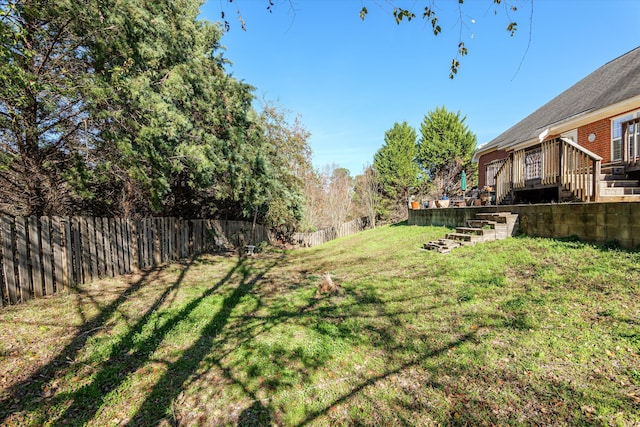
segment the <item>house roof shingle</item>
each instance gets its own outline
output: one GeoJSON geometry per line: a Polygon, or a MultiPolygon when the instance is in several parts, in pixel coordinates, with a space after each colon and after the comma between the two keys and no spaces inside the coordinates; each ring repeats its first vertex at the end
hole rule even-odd
{"type": "Polygon", "coordinates": [[[504,148],[536,138],[545,129],[553,125],[574,117],[601,109],[636,96],[640,95],[640,46],[602,66],[557,96],[521,121],[504,132],[491,141],[477,149],[482,152],[497,148],[504,148]]]}

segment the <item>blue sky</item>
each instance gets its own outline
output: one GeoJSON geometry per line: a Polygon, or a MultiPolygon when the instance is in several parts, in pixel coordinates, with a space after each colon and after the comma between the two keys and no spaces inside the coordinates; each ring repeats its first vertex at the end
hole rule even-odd
{"type": "Polygon", "coordinates": [[[481,144],[489,141],[600,66],[640,45],[640,0],[534,0],[533,4],[528,0],[508,0],[519,9],[510,15],[518,24],[517,34],[511,38],[505,29],[509,21],[502,8],[496,9],[491,0],[466,0],[460,12],[455,0],[436,0],[442,33],[433,37],[430,25],[421,18],[395,25],[390,3],[414,10],[419,17],[430,0],[398,1],[368,0],[275,0],[271,13],[267,10],[268,0],[207,0],[201,9],[201,18],[218,21],[223,10],[232,29],[223,36],[222,43],[227,49],[225,55],[234,64],[228,69],[237,78],[256,87],[256,97],[274,101],[291,112],[290,119],[299,114],[303,124],[310,132],[314,167],[319,169],[333,163],[350,170],[352,175],[360,174],[365,164],[372,164],[374,154],[384,144],[384,133],[396,122],[406,121],[418,131],[425,114],[441,105],[466,117],[466,123],[481,144]],[[455,57],[460,36],[469,50],[468,56],[461,58],[461,67],[455,80],[448,79],[450,60],[455,57]],[[358,15],[364,5],[370,12],[363,22],[358,15]],[[237,14],[238,8],[246,24],[246,32],[241,29],[237,14]]]}

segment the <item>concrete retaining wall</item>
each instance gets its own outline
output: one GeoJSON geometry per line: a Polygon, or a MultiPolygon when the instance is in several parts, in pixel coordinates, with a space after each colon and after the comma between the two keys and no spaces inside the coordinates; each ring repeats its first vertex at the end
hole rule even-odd
{"type": "Polygon", "coordinates": [[[538,237],[551,237],[558,238],[576,236],[582,240],[602,244],[615,241],[623,248],[632,249],[640,249],[640,202],[620,202],[614,203],[539,204],[533,205],[491,206],[409,210],[408,224],[413,225],[433,225],[453,227],[466,224],[467,219],[473,219],[476,213],[506,211],[519,214],[519,231],[527,236],[538,237]]]}

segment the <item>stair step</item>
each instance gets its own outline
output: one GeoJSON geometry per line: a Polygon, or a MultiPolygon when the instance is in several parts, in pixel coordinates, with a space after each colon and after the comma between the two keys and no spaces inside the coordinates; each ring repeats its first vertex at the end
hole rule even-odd
{"type": "Polygon", "coordinates": [[[614,195],[601,194],[601,201],[604,202],[640,202],[640,193],[636,194],[614,195]]]}
{"type": "Polygon", "coordinates": [[[497,223],[501,223],[503,224],[515,221],[518,216],[509,212],[496,212],[494,213],[480,213],[476,214],[476,218],[485,220],[489,220],[494,221],[497,223]]]}
{"type": "Polygon", "coordinates": [[[456,247],[488,241],[504,239],[512,234],[517,221],[518,215],[510,212],[498,212],[494,213],[476,213],[476,220],[468,220],[468,227],[461,226],[456,228],[456,232],[446,234],[445,238],[423,244],[423,249],[428,250],[436,250],[441,253],[446,253],[456,247]]]}
{"type": "Polygon", "coordinates": [[[446,253],[450,252],[454,248],[462,246],[463,242],[448,239],[439,239],[435,241],[430,242],[423,245],[423,249],[428,250],[435,250],[441,253],[446,253]]]}
{"type": "Polygon", "coordinates": [[[624,175],[625,171],[625,170],[624,166],[616,165],[603,165],[601,168],[601,174],[610,175],[624,175]]]}
{"type": "Polygon", "coordinates": [[[603,181],[607,181],[624,180],[628,179],[627,175],[625,174],[600,174],[600,180],[603,181]]]}
{"type": "Polygon", "coordinates": [[[605,188],[601,188],[600,193],[601,196],[613,196],[636,195],[640,195],[640,187],[609,187],[605,188]]]}
{"type": "Polygon", "coordinates": [[[491,229],[495,229],[497,223],[495,221],[476,219],[472,219],[474,220],[469,220],[467,221],[468,227],[475,228],[482,228],[486,227],[491,229]]]}
{"type": "Polygon", "coordinates": [[[476,240],[494,240],[497,234],[495,229],[488,229],[468,227],[456,227],[456,234],[465,234],[473,236],[479,238],[476,240]]]}
{"type": "Polygon", "coordinates": [[[482,236],[475,235],[462,233],[448,233],[447,235],[446,233],[446,238],[452,240],[465,242],[474,243],[484,240],[482,236]]]}
{"type": "Polygon", "coordinates": [[[601,188],[627,187],[640,187],[639,180],[619,179],[611,179],[609,180],[601,180],[600,183],[601,188]]]}

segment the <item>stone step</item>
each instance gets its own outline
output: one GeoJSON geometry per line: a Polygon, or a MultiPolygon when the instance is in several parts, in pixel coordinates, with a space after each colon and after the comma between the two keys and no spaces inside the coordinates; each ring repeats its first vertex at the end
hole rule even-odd
{"type": "Polygon", "coordinates": [[[484,220],[494,221],[497,223],[509,223],[509,222],[513,223],[517,218],[517,214],[513,214],[509,212],[497,212],[493,213],[480,213],[476,214],[476,218],[484,220]]]}
{"type": "Polygon", "coordinates": [[[446,235],[446,239],[470,243],[476,243],[482,241],[484,241],[483,236],[468,234],[463,233],[459,233],[455,232],[457,233],[447,233],[446,235]]]}
{"type": "Polygon", "coordinates": [[[468,220],[467,223],[468,227],[475,228],[486,228],[495,229],[497,223],[495,221],[476,219],[472,219],[474,220],[468,220]]]}
{"type": "Polygon", "coordinates": [[[476,240],[480,241],[495,240],[497,235],[496,229],[488,229],[468,227],[456,227],[456,234],[465,234],[473,236],[479,238],[476,240]]]}
{"type": "Polygon", "coordinates": [[[469,220],[467,228],[464,226],[456,227],[456,233],[447,233],[445,238],[423,244],[423,249],[428,250],[436,250],[441,253],[447,253],[452,249],[463,245],[479,243],[488,241],[499,240],[511,236],[517,221],[518,215],[510,212],[498,212],[494,213],[478,213],[475,220],[469,220]]]}
{"type": "Polygon", "coordinates": [[[445,239],[439,239],[435,241],[430,242],[423,245],[423,249],[428,250],[435,250],[441,253],[446,253],[450,252],[454,248],[462,246],[463,242],[448,239],[444,238],[445,239]]]}

